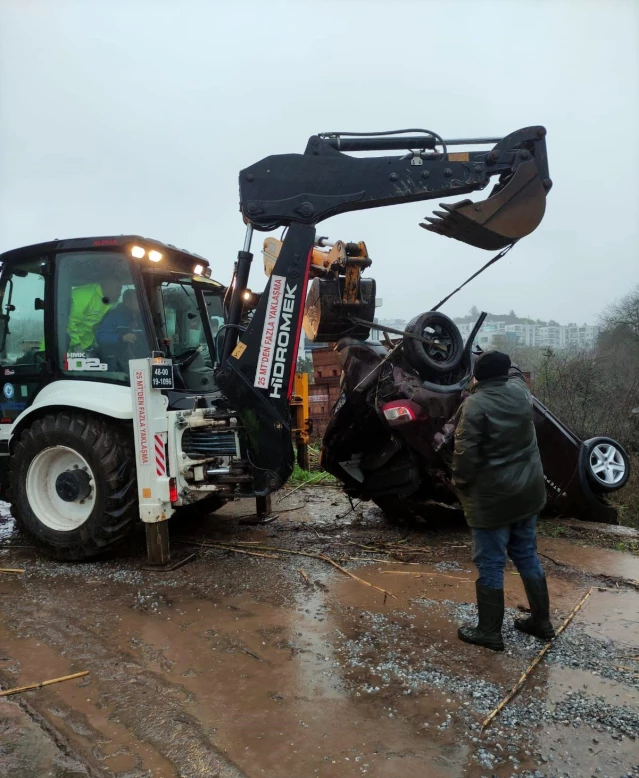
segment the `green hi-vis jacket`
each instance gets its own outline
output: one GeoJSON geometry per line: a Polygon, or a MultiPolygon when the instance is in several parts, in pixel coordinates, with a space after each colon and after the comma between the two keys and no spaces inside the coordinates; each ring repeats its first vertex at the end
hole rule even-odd
{"type": "Polygon", "coordinates": [[[533,516],[544,507],[546,500],[546,489],[533,420],[531,395],[519,370],[513,368],[509,377],[502,377],[480,381],[472,387],[470,396],[461,405],[456,416],[455,445],[453,460],[453,476],[468,524],[474,528],[496,528],[533,516]]]}
{"type": "Polygon", "coordinates": [[[72,290],[71,299],[71,305],[67,329],[69,340],[68,352],[83,352],[90,348],[95,340],[94,329],[108,311],[112,308],[114,304],[106,304],[102,301],[104,296],[99,283],[78,286],[72,290]]]}

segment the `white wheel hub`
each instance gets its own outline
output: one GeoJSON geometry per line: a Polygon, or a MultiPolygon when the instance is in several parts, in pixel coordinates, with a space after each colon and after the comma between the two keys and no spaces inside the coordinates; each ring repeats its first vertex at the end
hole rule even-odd
{"type": "Polygon", "coordinates": [[[81,526],[89,517],[95,505],[96,495],[94,476],[86,460],[75,450],[65,446],[53,446],[43,450],[36,455],[29,466],[26,479],[26,490],[29,504],[38,519],[48,528],[59,531],[71,531],[81,526]]]}
{"type": "Polygon", "coordinates": [[[594,447],[590,455],[590,464],[591,470],[595,477],[602,483],[610,486],[618,483],[624,478],[626,470],[625,462],[622,454],[614,445],[606,443],[600,443],[594,447]]]}

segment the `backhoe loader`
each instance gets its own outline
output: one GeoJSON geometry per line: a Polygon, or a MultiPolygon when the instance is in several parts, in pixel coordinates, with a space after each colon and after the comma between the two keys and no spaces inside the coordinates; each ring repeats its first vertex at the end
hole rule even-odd
{"type": "Polygon", "coordinates": [[[375,296],[374,280],[361,278],[367,259],[359,244],[344,244],[324,267],[313,261],[317,223],[349,211],[466,194],[483,189],[493,180],[493,190],[486,201],[448,203],[425,228],[490,251],[506,247],[533,231],[542,219],[550,186],[544,127],[528,127],[501,138],[444,139],[427,129],[360,135],[339,132],[312,136],[304,153],[271,156],[240,172],[240,207],[247,233],[228,287],[212,280],[208,261],[170,245],[133,235],[56,240],[12,250],[1,255],[0,298],[0,458],[3,493],[20,528],[53,557],[72,560],[96,557],[123,542],[138,519],[145,523],[150,562],[163,563],[169,559],[168,519],[175,513],[199,506],[211,511],[223,501],[244,497],[265,497],[285,484],[294,466],[290,405],[305,301],[308,324],[317,340],[330,342],[345,334],[362,340],[369,335],[375,296]],[[287,232],[250,322],[243,314],[252,258],[253,230],[268,231],[283,227],[287,232]],[[400,152],[400,154],[357,156],[358,152],[400,152]],[[485,147],[452,152],[452,146],[485,147]],[[307,299],[310,268],[315,276],[307,299]]]}

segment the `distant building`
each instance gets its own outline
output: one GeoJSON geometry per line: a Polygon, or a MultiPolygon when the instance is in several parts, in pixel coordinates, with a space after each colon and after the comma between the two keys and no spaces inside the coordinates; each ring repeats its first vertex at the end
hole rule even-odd
{"type": "MultiPolygon", "coordinates": [[[[377,319],[376,317],[375,322],[382,326],[390,327],[397,330],[404,331],[406,328],[407,322],[402,319],[377,319]]],[[[383,330],[378,330],[372,327],[369,339],[372,340],[383,340],[383,330]]],[[[392,333],[388,333],[393,337],[398,337],[392,333]]]]}
{"type": "MultiPolygon", "coordinates": [[[[573,324],[565,325],[521,323],[507,323],[501,320],[492,320],[486,322],[480,329],[475,339],[475,343],[485,350],[503,342],[504,338],[519,345],[560,350],[565,349],[589,349],[595,346],[601,328],[588,325],[578,326],[573,324]]],[[[474,326],[474,322],[462,322],[457,324],[465,342],[474,326]]]]}

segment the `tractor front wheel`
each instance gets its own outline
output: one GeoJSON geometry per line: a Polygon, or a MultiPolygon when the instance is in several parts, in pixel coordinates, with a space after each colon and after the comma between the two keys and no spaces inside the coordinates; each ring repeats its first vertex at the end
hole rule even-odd
{"type": "Polygon", "coordinates": [[[106,553],[121,543],[128,535],[139,516],[134,455],[130,431],[116,424],[83,412],[61,411],[37,419],[21,433],[10,458],[8,495],[12,513],[19,528],[50,556],[60,560],[84,560],[106,553]]]}

